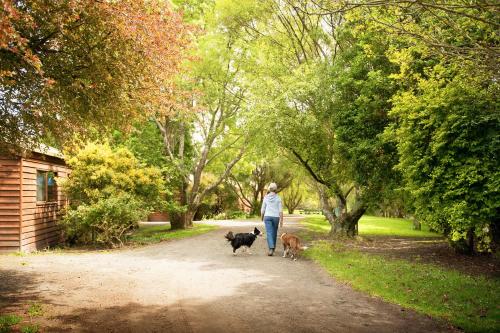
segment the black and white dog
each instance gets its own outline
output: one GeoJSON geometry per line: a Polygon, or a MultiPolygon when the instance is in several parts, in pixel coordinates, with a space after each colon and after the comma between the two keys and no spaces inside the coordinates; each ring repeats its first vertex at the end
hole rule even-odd
{"type": "Polygon", "coordinates": [[[252,233],[240,233],[234,234],[231,230],[224,236],[233,248],[233,255],[236,255],[236,250],[241,247],[245,247],[243,251],[248,250],[248,253],[251,254],[249,250],[253,243],[257,237],[262,235],[259,229],[255,228],[252,233]]]}

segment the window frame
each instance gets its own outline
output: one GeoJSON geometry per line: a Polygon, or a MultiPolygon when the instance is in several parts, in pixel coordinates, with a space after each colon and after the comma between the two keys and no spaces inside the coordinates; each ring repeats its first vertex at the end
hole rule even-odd
{"type": "Polygon", "coordinates": [[[57,182],[56,184],[55,179],[57,176],[57,172],[56,172],[49,170],[43,170],[37,169],[36,172],[36,204],[38,205],[51,204],[56,204],[58,203],[58,199],[57,182]],[[38,195],[38,177],[39,173],[43,174],[44,184],[44,196],[45,200],[39,200],[38,195]],[[49,172],[52,172],[54,175],[54,188],[53,190],[55,194],[53,199],[49,201],[49,181],[48,183],[49,176],[49,172]]]}

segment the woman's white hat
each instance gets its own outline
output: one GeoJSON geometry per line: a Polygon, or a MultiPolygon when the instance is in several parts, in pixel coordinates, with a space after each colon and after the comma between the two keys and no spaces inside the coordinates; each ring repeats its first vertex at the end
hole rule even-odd
{"type": "Polygon", "coordinates": [[[276,192],[277,188],[277,184],[275,183],[270,183],[268,187],[268,190],[272,192],[276,192]]]}

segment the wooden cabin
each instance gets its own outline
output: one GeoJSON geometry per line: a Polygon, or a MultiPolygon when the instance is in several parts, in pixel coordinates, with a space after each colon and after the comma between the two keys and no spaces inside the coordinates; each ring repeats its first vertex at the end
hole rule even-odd
{"type": "Polygon", "coordinates": [[[0,156],[0,253],[21,251],[26,252],[42,249],[55,244],[61,240],[61,234],[57,221],[61,215],[61,209],[66,204],[66,200],[61,190],[57,185],[56,178],[64,178],[68,176],[69,170],[65,163],[61,154],[56,149],[45,147],[25,155],[0,156]]]}

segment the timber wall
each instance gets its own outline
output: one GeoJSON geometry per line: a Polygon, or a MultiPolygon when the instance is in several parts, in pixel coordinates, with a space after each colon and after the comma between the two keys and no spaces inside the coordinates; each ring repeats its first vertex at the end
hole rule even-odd
{"type": "Polygon", "coordinates": [[[10,158],[0,157],[0,253],[7,252],[14,252],[20,250],[21,204],[21,157],[16,157],[10,158]]]}
{"type": "Polygon", "coordinates": [[[56,172],[58,178],[67,178],[69,170],[60,159],[47,157],[44,159],[40,158],[27,158],[22,160],[22,189],[21,212],[20,249],[27,252],[44,248],[57,243],[61,240],[60,228],[57,224],[57,220],[61,217],[61,210],[66,204],[66,199],[60,186],[57,187],[57,201],[53,202],[37,202],[36,187],[36,180],[37,170],[44,171],[51,171],[56,172]]]}

